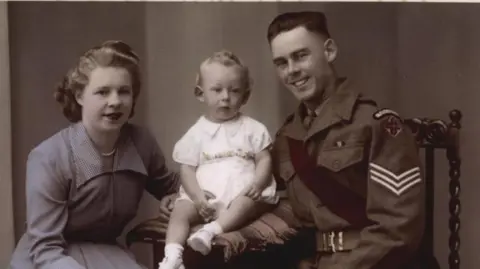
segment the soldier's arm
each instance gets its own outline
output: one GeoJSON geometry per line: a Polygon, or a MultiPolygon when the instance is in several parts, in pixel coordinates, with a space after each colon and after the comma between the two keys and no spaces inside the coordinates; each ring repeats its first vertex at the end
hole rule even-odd
{"type": "Polygon", "coordinates": [[[272,174],[276,182],[277,186],[277,191],[278,195],[282,198],[287,198],[286,189],[286,183],[294,174],[294,170],[292,165],[291,165],[289,152],[287,143],[286,138],[283,134],[283,127],[289,123],[293,120],[294,114],[290,114],[286,119],[281,128],[277,132],[270,148],[270,152],[272,165],[272,174]]]}
{"type": "Polygon", "coordinates": [[[422,168],[416,143],[413,136],[407,126],[403,124],[401,119],[397,115],[387,113],[384,117],[378,119],[379,114],[374,114],[374,120],[372,126],[372,137],[370,149],[369,160],[367,191],[367,217],[376,224],[365,228],[362,232],[358,247],[353,250],[335,269],[358,269],[391,268],[401,265],[411,259],[419,246],[423,235],[424,225],[425,201],[424,197],[425,187],[422,168]]]}

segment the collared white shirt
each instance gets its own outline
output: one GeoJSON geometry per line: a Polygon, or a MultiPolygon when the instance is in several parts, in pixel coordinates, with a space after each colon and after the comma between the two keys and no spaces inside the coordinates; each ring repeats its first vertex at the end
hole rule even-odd
{"type": "Polygon", "coordinates": [[[197,166],[215,161],[220,161],[227,156],[224,155],[242,153],[255,156],[259,152],[268,147],[272,141],[269,133],[266,127],[258,121],[245,115],[241,114],[233,120],[221,123],[212,122],[202,115],[197,121],[176,144],[173,151],[173,160],[180,163],[197,166]]]}
{"type": "MultiPolygon", "coordinates": [[[[214,194],[216,198],[214,202],[218,202],[224,206],[228,206],[231,201],[236,198],[246,185],[250,184],[255,178],[256,172],[255,155],[270,146],[272,141],[267,128],[260,122],[250,117],[240,114],[236,119],[221,123],[212,122],[203,116],[188,130],[174,146],[173,155],[173,160],[178,163],[197,167],[196,172],[197,181],[201,188],[214,194]]],[[[272,182],[264,191],[262,195],[266,201],[276,202],[276,184],[272,177],[272,182]]],[[[189,199],[182,187],[180,193],[180,199],[189,199]]]]}

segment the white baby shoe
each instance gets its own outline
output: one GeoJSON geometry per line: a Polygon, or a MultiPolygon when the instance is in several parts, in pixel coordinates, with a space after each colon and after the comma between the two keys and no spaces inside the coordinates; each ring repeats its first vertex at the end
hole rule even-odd
{"type": "Polygon", "coordinates": [[[185,269],[182,258],[178,256],[176,257],[169,257],[165,256],[163,260],[159,263],[159,265],[158,269],[185,269]]]}
{"type": "Polygon", "coordinates": [[[187,240],[187,244],[194,250],[204,255],[207,255],[211,250],[212,241],[214,237],[213,233],[203,228],[201,228],[190,236],[187,240]]]}

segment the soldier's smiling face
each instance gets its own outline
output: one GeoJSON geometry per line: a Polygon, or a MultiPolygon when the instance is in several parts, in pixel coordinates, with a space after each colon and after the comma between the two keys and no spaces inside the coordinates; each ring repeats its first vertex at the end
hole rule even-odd
{"type": "Polygon", "coordinates": [[[279,33],[277,36],[273,38],[270,45],[274,64],[278,75],[282,82],[295,96],[299,100],[305,102],[311,102],[315,99],[322,98],[325,88],[329,83],[329,79],[333,77],[334,73],[330,64],[335,60],[336,54],[336,47],[332,39],[327,39],[319,34],[309,31],[302,25],[291,30],[279,33]]]}

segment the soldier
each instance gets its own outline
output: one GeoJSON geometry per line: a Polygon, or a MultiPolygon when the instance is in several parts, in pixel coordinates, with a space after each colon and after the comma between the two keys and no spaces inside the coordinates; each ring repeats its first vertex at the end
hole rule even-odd
{"type": "Polygon", "coordinates": [[[337,76],[333,63],[337,55],[337,47],[328,30],[325,15],[320,12],[293,12],[279,15],[269,24],[268,39],[277,73],[283,83],[300,102],[298,109],[290,115],[278,132],[273,146],[274,174],[279,182],[284,184],[294,212],[304,227],[312,227],[316,235],[316,255],[308,266],[324,269],[380,269],[413,268],[411,263],[419,249],[424,229],[424,200],[425,183],[417,146],[412,134],[398,114],[390,109],[378,109],[376,103],[355,90],[347,79],[337,76]]]}

